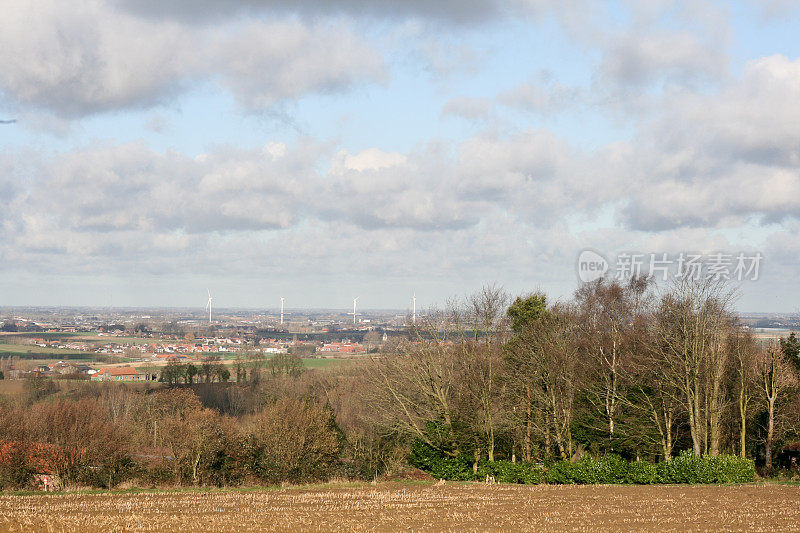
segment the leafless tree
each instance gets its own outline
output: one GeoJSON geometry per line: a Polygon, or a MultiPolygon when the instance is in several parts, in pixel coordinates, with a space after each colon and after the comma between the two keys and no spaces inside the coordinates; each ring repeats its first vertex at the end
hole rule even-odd
{"type": "Polygon", "coordinates": [[[753,399],[758,389],[758,349],[752,333],[738,326],[728,340],[728,348],[734,363],[733,378],[739,419],[739,453],[742,458],[746,457],[747,422],[750,415],[753,399]]]}
{"type": "Polygon", "coordinates": [[[582,353],[587,355],[592,378],[587,389],[587,396],[603,415],[606,421],[606,427],[610,440],[615,437],[617,421],[624,403],[621,393],[622,383],[630,369],[632,356],[637,346],[637,331],[641,316],[645,311],[649,285],[647,278],[633,278],[627,283],[601,278],[593,282],[584,284],[576,291],[575,298],[582,341],[582,353]]]}
{"type": "Polygon", "coordinates": [[[797,376],[794,369],[777,343],[772,343],[759,352],[757,358],[757,370],[762,402],[767,412],[767,422],[765,444],[765,469],[772,469],[773,447],[776,435],[777,423],[779,421],[777,409],[780,401],[784,399],[784,394],[797,384],[797,376]]]}
{"type": "Polygon", "coordinates": [[[721,282],[709,279],[688,279],[680,279],[662,298],[655,317],[656,333],[654,340],[659,366],[665,369],[665,376],[680,393],[682,406],[687,414],[694,452],[699,455],[705,453],[717,455],[720,450],[722,424],[721,420],[723,408],[726,400],[723,386],[729,356],[727,339],[732,330],[733,319],[729,309],[735,295],[721,282]]]}

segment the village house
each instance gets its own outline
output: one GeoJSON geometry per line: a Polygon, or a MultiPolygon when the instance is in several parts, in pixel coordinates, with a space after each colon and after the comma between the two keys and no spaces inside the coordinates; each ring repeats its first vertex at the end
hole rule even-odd
{"type": "Polygon", "coordinates": [[[320,352],[347,353],[362,353],[365,351],[363,345],[356,343],[339,343],[335,342],[326,344],[320,348],[320,352]]]}
{"type": "Polygon", "coordinates": [[[98,371],[91,376],[92,381],[141,381],[145,380],[144,375],[138,373],[134,367],[128,366],[119,367],[105,368],[98,371]]]}

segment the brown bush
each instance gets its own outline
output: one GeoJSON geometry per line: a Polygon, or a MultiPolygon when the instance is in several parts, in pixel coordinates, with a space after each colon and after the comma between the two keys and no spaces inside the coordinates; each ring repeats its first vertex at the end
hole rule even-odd
{"type": "Polygon", "coordinates": [[[326,478],[331,472],[338,459],[341,443],[340,435],[336,427],[332,411],[326,406],[316,403],[288,398],[282,398],[267,406],[259,413],[251,417],[246,426],[253,452],[252,468],[255,475],[264,481],[273,483],[281,481],[300,482],[317,480],[326,478]]]}

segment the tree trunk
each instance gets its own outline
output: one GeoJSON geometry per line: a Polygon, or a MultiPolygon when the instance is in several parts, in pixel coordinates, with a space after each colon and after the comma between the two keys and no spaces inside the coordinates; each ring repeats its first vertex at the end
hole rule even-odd
{"type": "Polygon", "coordinates": [[[196,486],[198,483],[198,471],[199,463],[201,458],[201,454],[199,452],[196,456],[195,460],[193,463],[192,475],[193,479],[193,482],[196,486]]]}
{"type": "Polygon", "coordinates": [[[746,456],[746,405],[745,396],[743,388],[740,389],[739,398],[740,424],[740,456],[745,459],[746,456]]]}
{"type": "Polygon", "coordinates": [[[530,387],[526,387],[527,396],[526,409],[526,414],[525,433],[524,444],[525,460],[529,462],[531,461],[531,414],[531,394],[530,387]]]}
{"type": "Polygon", "coordinates": [[[673,446],[672,427],[672,411],[664,405],[663,409],[664,413],[664,447],[665,461],[671,460],[673,446]]]}
{"type": "Polygon", "coordinates": [[[773,397],[769,399],[768,410],[768,424],[765,449],[765,467],[767,471],[771,470],[772,466],[773,441],[774,433],[774,415],[775,399],[773,397]]]}

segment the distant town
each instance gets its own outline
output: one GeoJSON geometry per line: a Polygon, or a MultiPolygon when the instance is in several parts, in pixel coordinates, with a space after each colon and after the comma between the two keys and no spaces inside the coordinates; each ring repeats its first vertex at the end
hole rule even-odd
{"type": "MultiPolygon", "coordinates": [[[[280,310],[218,309],[210,322],[206,311],[195,309],[93,308],[9,307],[0,309],[0,370],[4,379],[14,380],[35,377],[75,378],[96,381],[163,381],[163,370],[170,363],[188,365],[213,363],[220,370],[205,379],[227,380],[238,374],[223,370],[239,365],[268,361],[276,355],[291,354],[302,360],[307,367],[319,368],[366,356],[391,352],[399,339],[406,337],[408,326],[416,317],[409,312],[398,310],[371,310],[354,312],[343,310],[284,310],[282,318],[280,310]]],[[[742,313],[739,318],[762,340],[776,339],[800,328],[800,314],[760,313],[742,313]]]]}
{"type": "Polygon", "coordinates": [[[31,377],[68,377],[98,381],[158,381],[164,367],[170,363],[215,363],[227,367],[243,361],[267,360],[277,355],[290,354],[300,357],[310,367],[321,367],[338,361],[380,353],[404,336],[412,317],[409,313],[393,310],[365,311],[356,313],[337,310],[298,310],[272,311],[216,310],[212,320],[202,311],[187,309],[115,309],[20,307],[0,309],[0,371],[5,379],[23,379],[31,377]]]}

